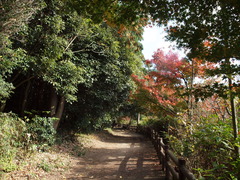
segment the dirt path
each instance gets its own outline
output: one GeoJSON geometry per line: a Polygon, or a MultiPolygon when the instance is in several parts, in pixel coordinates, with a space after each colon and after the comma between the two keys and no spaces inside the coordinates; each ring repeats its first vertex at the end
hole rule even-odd
{"type": "Polygon", "coordinates": [[[94,141],[91,147],[87,152],[85,156],[76,161],[74,165],[70,168],[70,172],[66,174],[64,179],[72,180],[97,179],[101,180],[104,179],[115,180],[113,179],[141,180],[146,179],[150,180],[164,179],[164,174],[160,171],[161,167],[157,158],[151,142],[142,136],[138,134],[132,132],[120,130],[114,130],[112,135],[107,133],[94,141]]]}

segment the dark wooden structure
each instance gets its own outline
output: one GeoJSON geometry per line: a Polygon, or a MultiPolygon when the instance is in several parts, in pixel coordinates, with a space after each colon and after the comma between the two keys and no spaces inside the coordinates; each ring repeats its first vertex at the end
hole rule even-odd
{"type": "Polygon", "coordinates": [[[166,178],[167,180],[171,179],[178,180],[196,180],[196,179],[192,173],[190,172],[186,166],[186,162],[185,160],[181,158],[177,158],[171,150],[169,150],[169,146],[163,143],[163,138],[154,130],[150,130],[151,132],[151,139],[158,155],[159,160],[162,165],[163,170],[166,172],[166,178]]]}
{"type": "MultiPolygon", "coordinates": [[[[141,129],[140,132],[147,136],[151,138],[153,144],[156,151],[161,164],[162,164],[162,170],[165,171],[166,175],[166,180],[172,180],[170,179],[177,180],[196,180],[195,176],[190,171],[186,166],[186,161],[182,158],[177,158],[174,154],[169,148],[169,146],[164,143],[162,137],[159,133],[152,129],[141,129]]],[[[136,127],[130,126],[129,129],[137,132],[140,130],[136,127]]]]}

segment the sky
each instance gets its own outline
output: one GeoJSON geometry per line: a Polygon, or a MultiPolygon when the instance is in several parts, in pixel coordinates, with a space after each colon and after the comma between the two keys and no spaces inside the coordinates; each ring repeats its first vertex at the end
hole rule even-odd
{"type": "MultiPolygon", "coordinates": [[[[165,40],[166,32],[164,32],[164,28],[156,26],[152,26],[154,27],[145,27],[144,30],[143,39],[141,42],[143,45],[143,51],[142,51],[145,58],[146,59],[151,59],[154,52],[157,51],[158,48],[163,48],[163,50],[169,50],[174,48],[175,44],[176,43],[170,42],[168,42],[165,40]]],[[[177,51],[175,47],[174,53],[175,51],[179,52],[180,57],[183,57],[184,55],[183,51],[178,50],[177,51]]]]}
{"type": "MultiPolygon", "coordinates": [[[[165,32],[164,33],[164,28],[156,26],[152,26],[154,27],[146,27],[144,28],[143,39],[141,42],[143,46],[143,50],[142,52],[146,60],[147,59],[151,59],[154,52],[157,51],[158,48],[162,48],[167,51],[171,49],[172,51],[177,52],[178,52],[180,58],[183,57],[181,58],[185,57],[185,54],[183,50],[180,50],[176,48],[175,47],[176,44],[173,42],[169,42],[165,40],[165,36],[168,34],[165,32]]],[[[240,79],[240,75],[238,75],[235,80],[239,81],[240,79]]],[[[240,60],[236,60],[235,63],[235,64],[240,64],[240,60]]]]}

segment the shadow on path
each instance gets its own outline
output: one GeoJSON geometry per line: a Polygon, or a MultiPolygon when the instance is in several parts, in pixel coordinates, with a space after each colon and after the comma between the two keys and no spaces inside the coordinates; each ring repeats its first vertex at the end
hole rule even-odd
{"type": "Polygon", "coordinates": [[[99,143],[97,143],[91,148],[89,150],[84,157],[82,157],[77,165],[72,170],[70,174],[67,179],[100,179],[98,180],[107,179],[112,180],[117,179],[138,180],[142,180],[146,179],[151,180],[164,180],[164,174],[161,170],[161,167],[157,158],[156,153],[150,141],[142,136],[138,134],[127,131],[118,130],[114,130],[112,134],[107,134],[100,138],[99,143]]]}

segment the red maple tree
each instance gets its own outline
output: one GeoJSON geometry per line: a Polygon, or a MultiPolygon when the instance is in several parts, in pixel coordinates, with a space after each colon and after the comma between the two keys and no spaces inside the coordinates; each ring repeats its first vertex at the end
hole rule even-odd
{"type": "MultiPolygon", "coordinates": [[[[180,101],[184,100],[180,95],[181,91],[190,91],[193,87],[193,81],[196,76],[200,77],[204,75],[204,72],[208,65],[203,63],[203,61],[196,59],[189,61],[183,58],[181,59],[178,54],[171,51],[165,52],[161,49],[158,49],[154,54],[150,60],[145,61],[148,73],[143,77],[139,77],[135,75],[132,75],[133,80],[134,80],[138,87],[136,93],[132,96],[139,101],[143,101],[142,104],[149,109],[153,110],[160,109],[154,107],[156,106],[161,107],[161,110],[165,110],[166,114],[175,114],[174,108],[180,101]]],[[[185,101],[189,101],[189,99],[185,101]]]]}

